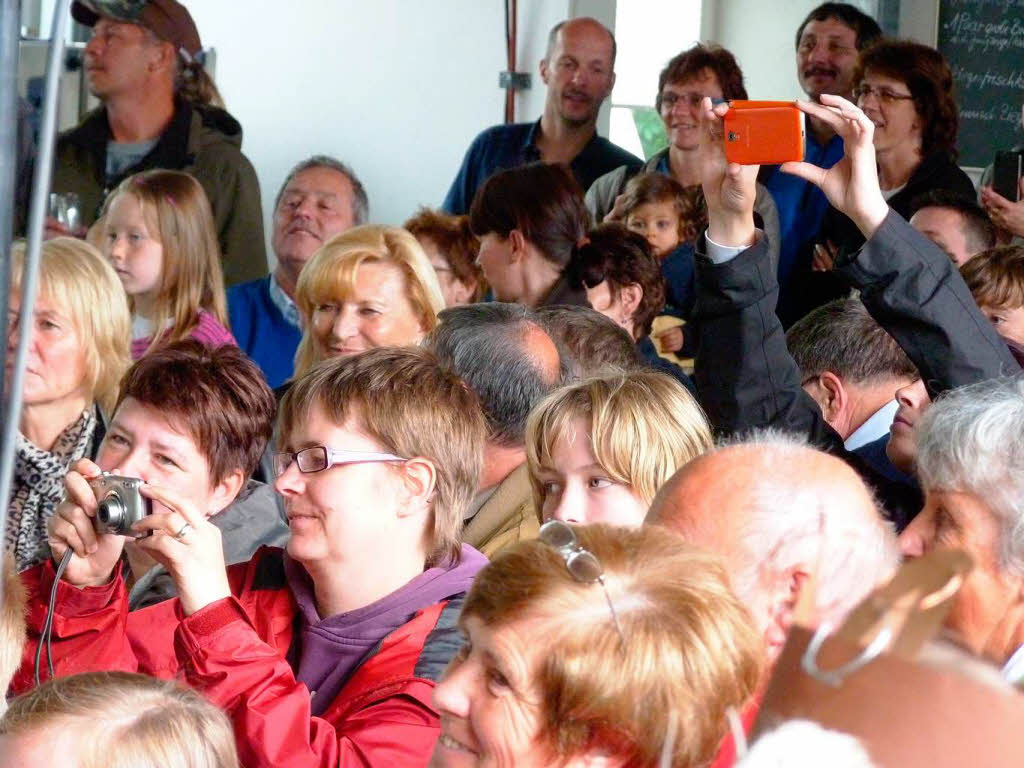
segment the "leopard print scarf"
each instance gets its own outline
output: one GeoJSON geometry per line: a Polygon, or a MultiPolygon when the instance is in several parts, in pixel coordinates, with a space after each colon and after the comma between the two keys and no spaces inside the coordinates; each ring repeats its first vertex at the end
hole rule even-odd
{"type": "Polygon", "coordinates": [[[63,480],[71,465],[85,456],[91,444],[97,425],[95,407],[82,412],[80,418],[65,429],[58,438],[51,452],[40,449],[18,432],[12,495],[9,507],[5,543],[6,548],[14,552],[16,567],[19,572],[33,566],[50,556],[47,541],[47,523],[63,496],[63,480]]]}

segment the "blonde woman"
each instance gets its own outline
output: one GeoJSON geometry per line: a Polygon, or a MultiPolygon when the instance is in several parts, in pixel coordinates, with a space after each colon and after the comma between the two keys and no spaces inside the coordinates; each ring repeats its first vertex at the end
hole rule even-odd
{"type": "Polygon", "coordinates": [[[57,765],[73,765],[77,768],[235,768],[239,765],[231,726],[225,714],[198,693],[173,682],[126,672],[97,672],[57,678],[12,701],[9,709],[0,722],[0,768],[42,768],[57,765]]]}
{"type": "Polygon", "coordinates": [[[305,332],[297,350],[294,378],[299,378],[317,363],[329,358],[346,356],[377,347],[415,345],[437,324],[437,315],[445,306],[441,289],[430,261],[417,240],[404,229],[378,226],[362,226],[344,232],[325,243],[302,270],[296,288],[296,299],[305,332]]]}
{"type": "Polygon", "coordinates": [[[552,393],[532,411],[526,425],[526,442],[528,467],[536,504],[543,522],[552,519],[581,524],[599,522],[629,527],[640,527],[657,490],[682,466],[713,447],[708,420],[692,396],[671,377],[651,370],[586,379],[552,393]]]}
{"type": "MultiPolygon", "coordinates": [[[[23,401],[16,448],[16,459],[4,546],[13,552],[19,572],[49,557],[46,523],[63,494],[62,481],[72,463],[82,458],[94,458],[105,432],[104,419],[116,401],[119,380],[128,367],[131,319],[125,294],[113,269],[95,248],[74,238],[57,238],[42,244],[38,294],[34,309],[23,388],[23,401]]],[[[21,244],[12,249],[13,275],[9,309],[15,318],[20,310],[25,250],[21,244]]],[[[16,323],[12,323],[8,346],[18,337],[16,323]]]]}

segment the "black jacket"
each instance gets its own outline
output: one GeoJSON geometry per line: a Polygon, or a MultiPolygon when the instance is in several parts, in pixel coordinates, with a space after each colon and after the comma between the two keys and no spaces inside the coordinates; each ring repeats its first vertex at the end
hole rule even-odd
{"type": "MultiPolygon", "coordinates": [[[[921,508],[920,492],[887,478],[845,447],[841,438],[826,422],[814,400],[802,389],[799,369],[786,347],[784,331],[774,309],[779,289],[764,240],[725,263],[714,266],[703,254],[707,246],[702,236],[698,243],[696,310],[699,346],[694,377],[702,404],[717,433],[740,434],[756,428],[771,427],[806,435],[812,444],[847,461],[875,491],[898,528],[904,527],[921,508]]],[[[978,309],[957,270],[945,254],[892,211],[872,239],[838,266],[836,271],[861,292],[861,298],[874,319],[893,336],[919,369],[932,398],[946,390],[1020,370],[1004,343],[978,309]]]]}

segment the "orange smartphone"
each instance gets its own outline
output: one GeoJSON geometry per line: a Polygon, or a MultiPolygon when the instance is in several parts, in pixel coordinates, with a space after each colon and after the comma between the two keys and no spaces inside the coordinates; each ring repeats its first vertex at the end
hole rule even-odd
{"type": "Polygon", "coordinates": [[[804,159],[805,132],[804,113],[797,108],[794,102],[733,100],[729,102],[730,107],[724,118],[725,157],[731,162],[745,165],[758,164],[774,165],[789,161],[800,161],[804,159]]]}

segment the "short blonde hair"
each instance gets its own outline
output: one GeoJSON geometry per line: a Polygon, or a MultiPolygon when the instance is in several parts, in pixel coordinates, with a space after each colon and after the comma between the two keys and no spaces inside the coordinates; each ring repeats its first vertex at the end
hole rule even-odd
{"type": "Polygon", "coordinates": [[[475,616],[491,629],[521,621],[541,620],[544,640],[531,663],[532,683],[541,693],[539,746],[561,760],[594,749],[606,751],[630,765],[656,765],[673,720],[678,727],[671,766],[701,766],[712,759],[725,732],[727,709],[742,707],[758,686],[763,664],[763,642],[746,609],[732,591],[721,559],[687,545],[680,535],[655,527],[628,529],[598,524],[572,527],[581,546],[596,555],[603,568],[605,585],[626,642],[623,647],[601,585],[574,580],[560,552],[538,540],[522,541],[502,551],[477,576],[465,602],[461,620],[475,616]]]}
{"type": "Polygon", "coordinates": [[[159,242],[163,250],[163,264],[153,323],[153,328],[161,328],[170,323],[169,333],[155,333],[148,351],[157,346],[187,338],[198,323],[200,309],[208,311],[225,327],[228,323],[220,251],[210,202],[201,184],[192,176],[183,172],[158,169],[135,174],[125,179],[107,199],[103,213],[105,219],[114,198],[123,194],[132,196],[138,201],[151,236],[159,242]]]}
{"type": "Polygon", "coordinates": [[[459,559],[463,519],[478,487],[487,426],[477,398],[454,372],[442,365],[432,353],[422,348],[374,348],[352,356],[324,361],[294,383],[281,401],[278,415],[279,445],[286,445],[294,431],[316,406],[335,424],[342,424],[350,414],[355,416],[362,430],[394,455],[410,458],[421,457],[433,463],[436,474],[432,529],[428,531],[428,566],[459,559]]]}
{"type": "MultiPolygon", "coordinates": [[[[0,655],[0,692],[5,692],[22,662],[22,653],[26,638],[26,596],[24,587],[16,571],[13,557],[5,557],[3,564],[3,588],[0,592],[0,655]]],[[[0,694],[0,717],[6,708],[5,698],[0,694]]]]}
{"type": "MultiPolygon", "coordinates": [[[[43,243],[39,271],[39,294],[68,313],[83,344],[88,384],[95,400],[106,413],[110,413],[117,398],[120,379],[130,364],[131,316],[122,284],[108,261],[91,245],[75,238],[59,237],[43,243]]],[[[20,291],[24,272],[25,244],[19,243],[12,248],[12,291],[20,291]]]]}
{"type": "Polygon", "coordinates": [[[707,418],[693,397],[676,381],[660,372],[644,370],[585,379],[554,391],[537,405],[528,418],[526,428],[526,449],[529,473],[538,515],[545,500],[544,486],[537,477],[541,469],[553,466],[552,452],[556,441],[568,435],[575,420],[581,418],[590,422],[589,437],[595,458],[613,480],[633,488],[648,506],[660,487],[684,464],[712,449],[713,443],[707,418]]]}
{"type": "Polygon", "coordinates": [[[327,241],[303,268],[297,281],[295,298],[302,320],[304,332],[295,357],[295,379],[321,361],[311,335],[312,316],[316,305],[343,299],[352,293],[360,265],[378,262],[398,266],[405,275],[407,296],[426,333],[437,325],[437,315],[446,305],[433,267],[416,238],[404,229],[371,225],[365,225],[348,230],[327,241]]]}
{"type": "Polygon", "coordinates": [[[17,736],[40,728],[55,727],[77,733],[75,763],[80,768],[237,768],[238,762],[234,737],[227,716],[198,693],[174,682],[126,672],[93,672],[54,679],[12,701],[7,713],[0,721],[0,735],[17,736]]]}

